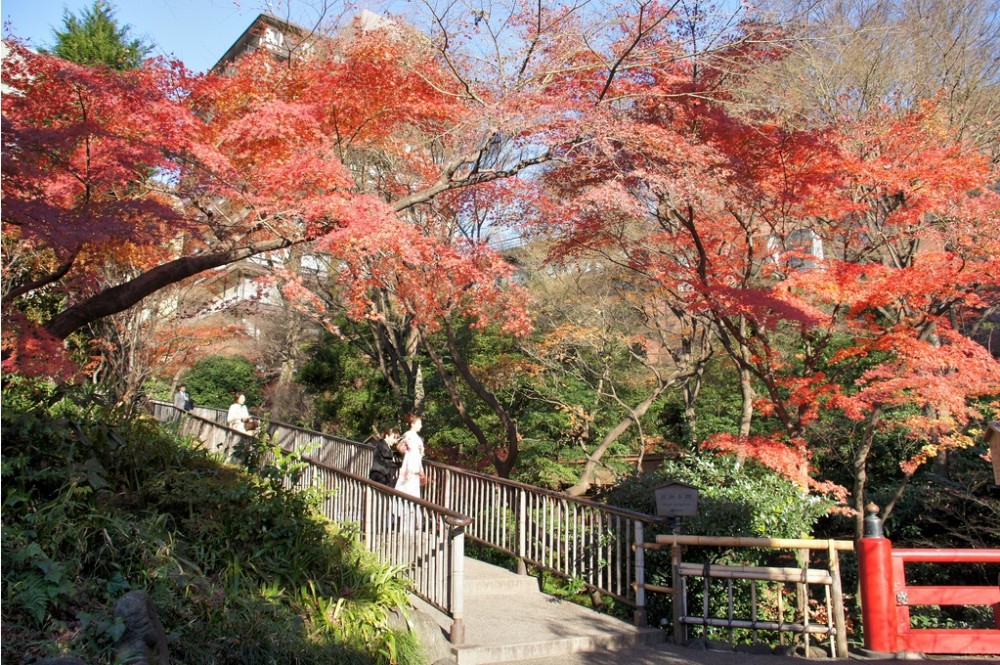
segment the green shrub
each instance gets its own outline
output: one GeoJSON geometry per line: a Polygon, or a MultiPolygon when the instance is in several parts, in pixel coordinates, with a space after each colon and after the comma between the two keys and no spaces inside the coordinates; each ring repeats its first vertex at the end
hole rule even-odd
{"type": "Polygon", "coordinates": [[[655,488],[671,481],[683,482],[699,488],[698,515],[682,519],[683,533],[702,535],[789,538],[808,537],[818,519],[827,513],[832,506],[829,501],[813,496],[807,496],[795,483],[752,460],[740,465],[734,456],[701,455],[666,461],[656,472],[640,477],[629,477],[600,492],[598,498],[611,504],[649,514],[656,514],[655,488]]]}
{"type": "MultiPolygon", "coordinates": [[[[316,422],[306,424],[332,434],[362,440],[378,429],[390,426],[399,427],[399,418],[402,408],[389,385],[375,364],[356,347],[344,339],[325,332],[322,338],[308,346],[306,360],[297,372],[296,380],[313,399],[316,422]]],[[[362,333],[357,323],[343,320],[337,322],[344,330],[362,333]]]]}
{"type": "MultiPolygon", "coordinates": [[[[656,514],[655,488],[672,481],[684,482],[699,489],[698,512],[696,516],[684,518],[678,525],[681,532],[688,535],[743,537],[808,538],[816,523],[832,506],[827,500],[805,495],[795,483],[751,460],[740,465],[733,456],[701,455],[667,462],[656,472],[645,476],[627,478],[602,491],[598,498],[614,505],[649,514],[656,514]]],[[[795,561],[787,550],[769,550],[749,548],[709,548],[685,547],[683,561],[719,564],[763,566],[796,566],[795,561]]],[[[669,549],[648,551],[646,555],[647,583],[668,587],[672,585],[669,549]]],[[[652,626],[672,618],[672,596],[653,593],[647,596],[647,613],[652,626]]],[[[734,617],[750,618],[750,583],[734,584],[734,617]]],[[[710,594],[709,615],[727,616],[727,591],[720,587],[710,594]]],[[[688,606],[701,614],[704,586],[700,584],[688,586],[688,606]]],[[[646,527],[644,540],[653,542],[658,534],[671,532],[671,524],[666,521],[646,527]]],[[[732,640],[750,642],[752,635],[733,633],[732,640]]],[[[763,614],[766,593],[762,592],[758,599],[758,607],[763,614]]],[[[786,601],[784,607],[793,608],[795,603],[786,601]]]]}
{"type": "Polygon", "coordinates": [[[255,407],[262,404],[263,396],[263,381],[252,362],[240,356],[214,356],[199,361],[184,374],[181,382],[185,384],[196,405],[226,409],[232,404],[237,393],[242,391],[246,396],[247,407],[255,407]]]}
{"type": "Polygon", "coordinates": [[[4,389],[2,492],[3,658],[15,662],[45,656],[72,654],[94,662],[111,662],[111,648],[124,627],[111,616],[115,601],[128,589],[150,592],[166,630],[172,661],[187,663],[419,663],[419,651],[386,627],[389,609],[405,603],[408,586],[396,569],[379,564],[353,531],[330,524],[315,511],[317,495],[285,490],[277,477],[251,474],[218,462],[199,449],[179,441],[150,419],[129,420],[76,392],[62,395],[8,383],[4,389]]]}

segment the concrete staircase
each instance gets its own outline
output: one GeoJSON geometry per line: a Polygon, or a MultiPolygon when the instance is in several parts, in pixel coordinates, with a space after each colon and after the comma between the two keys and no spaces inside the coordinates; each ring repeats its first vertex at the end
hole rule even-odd
{"type": "MultiPolygon", "coordinates": [[[[480,665],[532,659],[555,658],[577,652],[621,649],[637,645],[663,641],[663,633],[651,628],[639,628],[620,620],[539,592],[537,578],[518,574],[466,557],[464,611],[465,637],[464,644],[452,647],[452,654],[458,665],[480,665]]],[[[416,601],[414,606],[433,617],[446,634],[451,623],[447,617],[424,603],[416,601]]]]}

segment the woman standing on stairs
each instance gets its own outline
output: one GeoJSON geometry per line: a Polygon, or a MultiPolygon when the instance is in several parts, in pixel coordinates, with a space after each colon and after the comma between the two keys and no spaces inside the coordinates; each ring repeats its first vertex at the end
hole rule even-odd
{"type": "Polygon", "coordinates": [[[424,443],[419,434],[422,427],[422,421],[419,416],[409,413],[404,416],[403,421],[410,428],[404,433],[399,449],[403,451],[403,458],[395,488],[420,499],[424,476],[422,461],[424,450],[424,443]]]}

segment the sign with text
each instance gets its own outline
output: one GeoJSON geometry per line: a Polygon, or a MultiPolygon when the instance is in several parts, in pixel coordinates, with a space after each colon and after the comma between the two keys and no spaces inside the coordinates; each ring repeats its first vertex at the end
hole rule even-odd
{"type": "Polygon", "coordinates": [[[693,516],[697,514],[698,488],[682,482],[671,482],[654,489],[655,494],[657,515],[671,517],[693,516]]]}

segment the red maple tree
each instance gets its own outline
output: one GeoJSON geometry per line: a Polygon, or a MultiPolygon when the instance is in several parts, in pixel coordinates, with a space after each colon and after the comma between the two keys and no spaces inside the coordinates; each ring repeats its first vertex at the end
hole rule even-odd
{"type": "MultiPolygon", "coordinates": [[[[195,275],[258,254],[320,239],[327,233],[343,230],[374,252],[401,215],[448,192],[512,175],[518,167],[501,170],[478,168],[492,134],[465,127],[470,108],[455,94],[456,83],[430,52],[408,47],[406,40],[377,32],[353,37],[351,43],[330,45],[331,52],[278,67],[263,54],[246,58],[226,75],[192,76],[176,63],[151,63],[139,71],[121,72],[81,67],[13,45],[12,64],[4,67],[4,83],[17,92],[4,101],[4,245],[26,248],[35,256],[30,268],[5,274],[4,308],[9,322],[28,323],[14,313],[16,300],[43,290],[60,292],[64,299],[55,309],[34,317],[37,324],[5,327],[8,366],[25,360],[26,339],[48,339],[46,354],[69,335],[95,321],[135,305],[151,293],[195,275]],[[461,150],[444,163],[434,155],[436,146],[418,137],[462,130],[461,150]],[[122,282],[100,289],[94,276],[108,260],[128,265],[122,282]],[[392,165],[373,184],[365,163],[392,165]]],[[[469,268],[453,272],[457,279],[477,265],[489,270],[497,265],[469,253],[469,268]]]]}
{"type": "MultiPolygon", "coordinates": [[[[629,90],[631,103],[609,107],[590,144],[575,153],[569,167],[553,170],[546,179],[549,193],[562,204],[561,217],[550,222],[560,235],[552,260],[577,260],[599,252],[644,279],[644,293],[710,325],[730,359],[763,394],[744,387],[745,404],[776,421],[780,429],[766,436],[721,437],[707,444],[753,456],[808,486],[832,489],[810,474],[808,426],[827,410],[870,421],[871,428],[902,424],[912,437],[928,442],[916,457],[899,459],[906,473],[939,450],[968,441],[955,433],[974,416],[973,399],[1000,391],[1000,363],[951,323],[956,314],[984,308],[997,289],[997,195],[989,186],[997,177],[988,159],[953,136],[932,102],[896,117],[876,110],[855,124],[841,119],[825,127],[798,127],[763,113],[736,115],[729,111],[708,67],[696,78],[685,64],[675,63],[643,70],[642,89],[629,90]],[[888,405],[920,408],[921,416],[898,422],[882,418],[888,405]]],[[[723,55],[729,72],[733,62],[770,56],[742,48],[723,55]]],[[[854,505],[864,505],[864,455],[858,456],[854,505]]]]}

